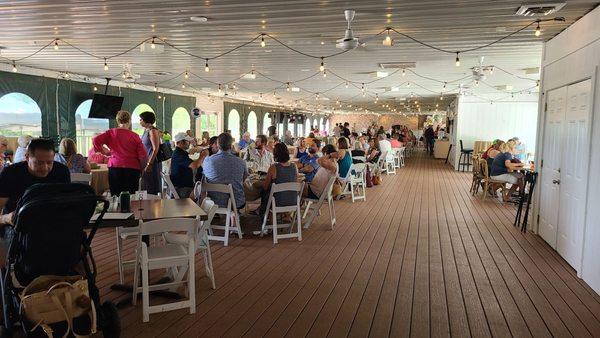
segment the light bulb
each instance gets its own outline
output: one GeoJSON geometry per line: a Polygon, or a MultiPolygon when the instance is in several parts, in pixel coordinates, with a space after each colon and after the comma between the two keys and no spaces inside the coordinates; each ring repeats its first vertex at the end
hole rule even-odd
{"type": "Polygon", "coordinates": [[[540,82],[538,79],[536,82],[536,88],[539,88],[540,84],[540,82]]]}
{"type": "Polygon", "coordinates": [[[263,49],[266,45],[266,43],[264,39],[264,36],[262,36],[261,38],[261,42],[260,44],[262,48],[263,46],[263,49]]]}
{"type": "Polygon", "coordinates": [[[54,43],[54,50],[58,50],[59,48],[58,43],[58,39],[56,39],[54,43]]]}
{"type": "Polygon", "coordinates": [[[126,77],[127,77],[124,71],[121,75],[124,80],[126,77]]]}
{"type": "Polygon", "coordinates": [[[109,67],[108,66],[107,61],[105,58],[104,65],[104,70],[107,71],[108,71],[109,67]]]}
{"type": "Polygon", "coordinates": [[[440,101],[443,101],[444,98],[442,94],[440,97],[440,101]]]}
{"type": "Polygon", "coordinates": [[[162,96],[160,95],[158,95],[158,99],[162,99],[162,96]]]}
{"type": "Polygon", "coordinates": [[[16,73],[18,70],[15,63],[13,61],[13,64],[12,71],[16,73]]]}
{"type": "Polygon", "coordinates": [[[490,67],[489,72],[490,75],[493,75],[494,67],[492,67],[494,66],[490,67]]]}
{"type": "Polygon", "coordinates": [[[182,83],[181,88],[184,89],[185,89],[185,85],[186,84],[182,83]]]}
{"type": "Polygon", "coordinates": [[[321,58],[321,63],[319,69],[322,73],[325,69],[324,62],[324,60],[325,59],[321,58]]]}
{"type": "Polygon", "coordinates": [[[541,34],[541,29],[538,21],[537,26],[535,30],[535,33],[534,33],[536,37],[539,37],[541,34]]]}
{"type": "Polygon", "coordinates": [[[218,86],[218,92],[221,93],[222,91],[222,86],[220,83],[218,86]]]}
{"type": "Polygon", "coordinates": [[[93,88],[93,91],[97,91],[98,89],[95,85],[93,88]]]}
{"type": "Polygon", "coordinates": [[[459,53],[457,51],[456,56],[455,63],[456,67],[459,67],[460,65],[459,53]]]}
{"type": "Polygon", "coordinates": [[[184,75],[184,78],[187,79],[189,78],[189,74],[187,70],[184,75]]]}
{"type": "Polygon", "coordinates": [[[150,44],[151,49],[155,49],[156,47],[155,43],[155,39],[153,38],[152,37],[151,46],[150,44]]]}
{"type": "Polygon", "coordinates": [[[389,34],[389,30],[388,28],[386,36],[383,41],[382,44],[385,46],[392,46],[392,40],[389,34]]]}
{"type": "Polygon", "coordinates": [[[410,82],[407,82],[406,86],[407,88],[410,87],[410,82]]]}
{"type": "Polygon", "coordinates": [[[326,70],[323,70],[323,77],[326,77],[327,75],[326,70]]]}
{"type": "Polygon", "coordinates": [[[155,82],[154,89],[155,92],[158,91],[158,88],[156,83],[155,82]]]}
{"type": "Polygon", "coordinates": [[[406,72],[404,68],[402,71],[402,76],[406,76],[406,72]]]}
{"type": "Polygon", "coordinates": [[[447,86],[446,82],[444,82],[443,87],[443,89],[446,89],[446,84],[447,86]]]}
{"type": "Polygon", "coordinates": [[[205,72],[209,72],[210,70],[208,63],[208,59],[206,59],[205,64],[205,69],[204,67],[205,72]]]}
{"type": "Polygon", "coordinates": [[[347,81],[345,84],[345,88],[348,88],[349,87],[349,83],[347,81]]]}
{"type": "Polygon", "coordinates": [[[290,84],[288,81],[286,88],[286,89],[288,92],[291,91],[290,84]]]}

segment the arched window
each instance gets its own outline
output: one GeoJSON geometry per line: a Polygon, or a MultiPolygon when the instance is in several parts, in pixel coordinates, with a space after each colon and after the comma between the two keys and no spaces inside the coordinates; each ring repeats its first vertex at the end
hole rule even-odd
{"type": "Polygon", "coordinates": [[[172,126],[171,135],[173,136],[181,132],[185,132],[191,129],[191,119],[189,114],[187,110],[182,107],[178,107],[174,112],[172,118],[172,126]]]}
{"type": "Polygon", "coordinates": [[[8,137],[26,135],[39,136],[42,134],[41,125],[41,110],[35,101],[30,97],[21,93],[13,92],[0,97],[0,134],[8,137]]]}
{"type": "Polygon", "coordinates": [[[258,131],[257,116],[255,112],[251,111],[248,115],[247,122],[248,126],[247,130],[250,134],[251,138],[254,139],[257,135],[258,131]]]}
{"type": "Polygon", "coordinates": [[[231,134],[235,141],[239,141],[240,139],[240,117],[238,111],[234,109],[232,109],[229,113],[228,119],[228,123],[227,127],[231,132],[231,134]]]}
{"type": "Polygon", "coordinates": [[[268,128],[271,126],[272,122],[272,121],[268,113],[264,115],[263,120],[263,133],[266,135],[268,135],[268,128]]]}
{"type": "Polygon", "coordinates": [[[294,128],[295,122],[292,122],[288,121],[287,128],[287,130],[291,132],[292,136],[295,136],[295,132],[294,128]]]}
{"type": "Polygon", "coordinates": [[[320,132],[323,130],[323,118],[321,118],[323,117],[319,118],[318,128],[320,132]]]}
{"type": "Polygon", "coordinates": [[[327,131],[327,132],[329,136],[330,132],[329,126],[330,128],[329,118],[326,118],[325,123],[324,130],[327,131]]]}
{"type": "Polygon", "coordinates": [[[151,106],[150,106],[146,104],[141,104],[136,107],[132,113],[131,121],[132,123],[132,130],[141,136],[144,132],[144,128],[142,128],[139,122],[140,121],[140,117],[139,115],[143,112],[147,111],[154,112],[154,111],[151,106]]]}
{"type": "Polygon", "coordinates": [[[311,121],[309,117],[307,117],[304,126],[304,135],[307,136],[311,131],[311,121]]]}
{"type": "Polygon", "coordinates": [[[89,99],[82,102],[75,111],[76,127],[76,141],[79,152],[85,155],[92,146],[92,139],[95,134],[103,132],[109,129],[109,119],[88,118],[91,105],[93,100],[89,99]]]}
{"type": "Polygon", "coordinates": [[[209,133],[209,136],[217,136],[218,128],[218,115],[215,113],[205,113],[200,116],[200,130],[197,132],[203,132],[205,131],[209,133]]]}

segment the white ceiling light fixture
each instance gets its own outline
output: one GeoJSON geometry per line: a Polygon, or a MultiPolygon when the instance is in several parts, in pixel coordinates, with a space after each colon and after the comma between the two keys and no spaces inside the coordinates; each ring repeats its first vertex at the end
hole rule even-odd
{"type": "Polygon", "coordinates": [[[209,21],[209,18],[205,16],[191,16],[190,19],[193,22],[201,23],[205,23],[209,21]]]}

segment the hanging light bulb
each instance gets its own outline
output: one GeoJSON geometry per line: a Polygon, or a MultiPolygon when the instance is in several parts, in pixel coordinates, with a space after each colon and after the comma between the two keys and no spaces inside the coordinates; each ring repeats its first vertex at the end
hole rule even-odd
{"type": "Polygon", "coordinates": [[[188,71],[185,71],[184,76],[185,79],[188,79],[189,78],[189,74],[188,71]]]}
{"type": "Polygon", "coordinates": [[[383,41],[382,44],[385,46],[392,46],[393,42],[393,41],[390,36],[390,29],[387,29],[386,36],[383,41]]]}
{"type": "Polygon", "coordinates": [[[184,89],[185,89],[186,85],[185,87],[185,83],[182,83],[181,88],[184,89]]]}
{"type": "Polygon", "coordinates": [[[154,87],[154,91],[157,92],[158,90],[157,84],[155,82],[154,87]]]}
{"type": "Polygon", "coordinates": [[[290,84],[291,83],[287,82],[286,89],[289,93],[291,90],[290,84]]]}
{"type": "Polygon", "coordinates": [[[345,88],[349,88],[349,84],[346,80],[345,84],[345,88]]]}
{"type": "Polygon", "coordinates": [[[205,62],[205,69],[204,67],[205,72],[209,72],[210,70],[208,63],[208,59],[206,59],[205,62]]]}
{"type": "Polygon", "coordinates": [[[479,86],[479,80],[475,80],[475,86],[479,86]]]}
{"type": "Polygon", "coordinates": [[[535,31],[535,33],[534,33],[536,37],[539,37],[541,34],[541,30],[540,25],[538,20],[537,25],[535,31]]]}
{"type": "Polygon", "coordinates": [[[121,75],[121,76],[124,80],[127,76],[125,72],[122,72],[121,75]]]}
{"type": "Polygon", "coordinates": [[[455,66],[458,67],[460,66],[459,52],[456,52],[455,66]]]}
{"type": "Polygon", "coordinates": [[[316,96],[316,100],[319,100],[320,99],[320,95],[317,91],[316,96]]]}
{"type": "Polygon", "coordinates": [[[326,70],[323,70],[323,77],[326,77],[327,75],[327,74],[326,70]]]}
{"type": "Polygon", "coordinates": [[[494,66],[491,66],[489,69],[489,74],[492,75],[493,75],[494,70],[494,66]]]}
{"type": "Polygon", "coordinates": [[[58,40],[59,39],[55,39],[54,44],[54,50],[58,50],[59,49],[58,40]]]}
{"type": "Polygon", "coordinates": [[[322,73],[325,70],[324,59],[325,58],[321,57],[321,61],[319,69],[322,73]]]}
{"type": "Polygon", "coordinates": [[[136,84],[134,81],[131,86],[133,88],[137,87],[136,86],[136,84]]]}
{"type": "Polygon", "coordinates": [[[93,91],[97,91],[98,89],[95,85],[93,88],[93,91]]]}
{"type": "Polygon", "coordinates": [[[266,46],[265,38],[264,40],[264,35],[262,35],[261,38],[261,44],[260,42],[261,47],[265,48],[264,47],[266,46]]]}
{"type": "Polygon", "coordinates": [[[67,72],[66,71],[64,77],[68,79],[69,77],[70,79],[70,74],[67,72]]]}
{"type": "Polygon", "coordinates": [[[222,91],[222,85],[220,84],[218,84],[218,92],[221,93],[222,91]]]}
{"type": "Polygon", "coordinates": [[[445,82],[444,81],[443,88],[443,89],[447,89],[446,88],[447,83],[445,82]]]}
{"type": "Polygon", "coordinates": [[[406,72],[405,69],[402,69],[402,76],[406,76],[406,72]]]}
{"type": "Polygon", "coordinates": [[[443,98],[443,94],[441,94],[440,99],[440,101],[443,101],[444,97],[443,98]]]}
{"type": "Polygon", "coordinates": [[[536,88],[539,88],[540,84],[540,82],[538,79],[536,82],[536,88]]]}
{"type": "Polygon", "coordinates": [[[150,45],[151,49],[155,49],[156,47],[155,42],[155,38],[153,37],[150,45]]]}
{"type": "Polygon", "coordinates": [[[259,98],[262,99],[263,98],[263,94],[261,93],[259,93],[259,98]]]}
{"type": "Polygon", "coordinates": [[[158,95],[158,99],[162,99],[162,96],[160,95],[158,95]]]}
{"type": "Polygon", "coordinates": [[[12,67],[13,65],[12,70],[12,71],[16,73],[18,70],[15,63],[13,61],[12,67]]]}
{"type": "Polygon", "coordinates": [[[107,71],[108,71],[109,68],[107,63],[107,59],[104,59],[104,70],[107,71]]]}

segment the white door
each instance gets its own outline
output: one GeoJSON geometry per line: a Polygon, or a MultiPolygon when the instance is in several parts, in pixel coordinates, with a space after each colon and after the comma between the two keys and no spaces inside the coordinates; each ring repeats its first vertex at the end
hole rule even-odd
{"type": "Polygon", "coordinates": [[[585,217],[590,140],[590,103],[591,79],[568,86],[567,92],[567,107],[562,139],[563,149],[563,154],[560,178],[560,205],[556,249],[566,261],[578,271],[580,270],[582,254],[585,217]]]}
{"type": "Polygon", "coordinates": [[[544,130],[543,149],[541,168],[540,204],[539,235],[555,249],[558,224],[559,210],[559,186],[562,151],[562,130],[565,117],[567,92],[567,86],[547,92],[546,118],[544,130]]]}

